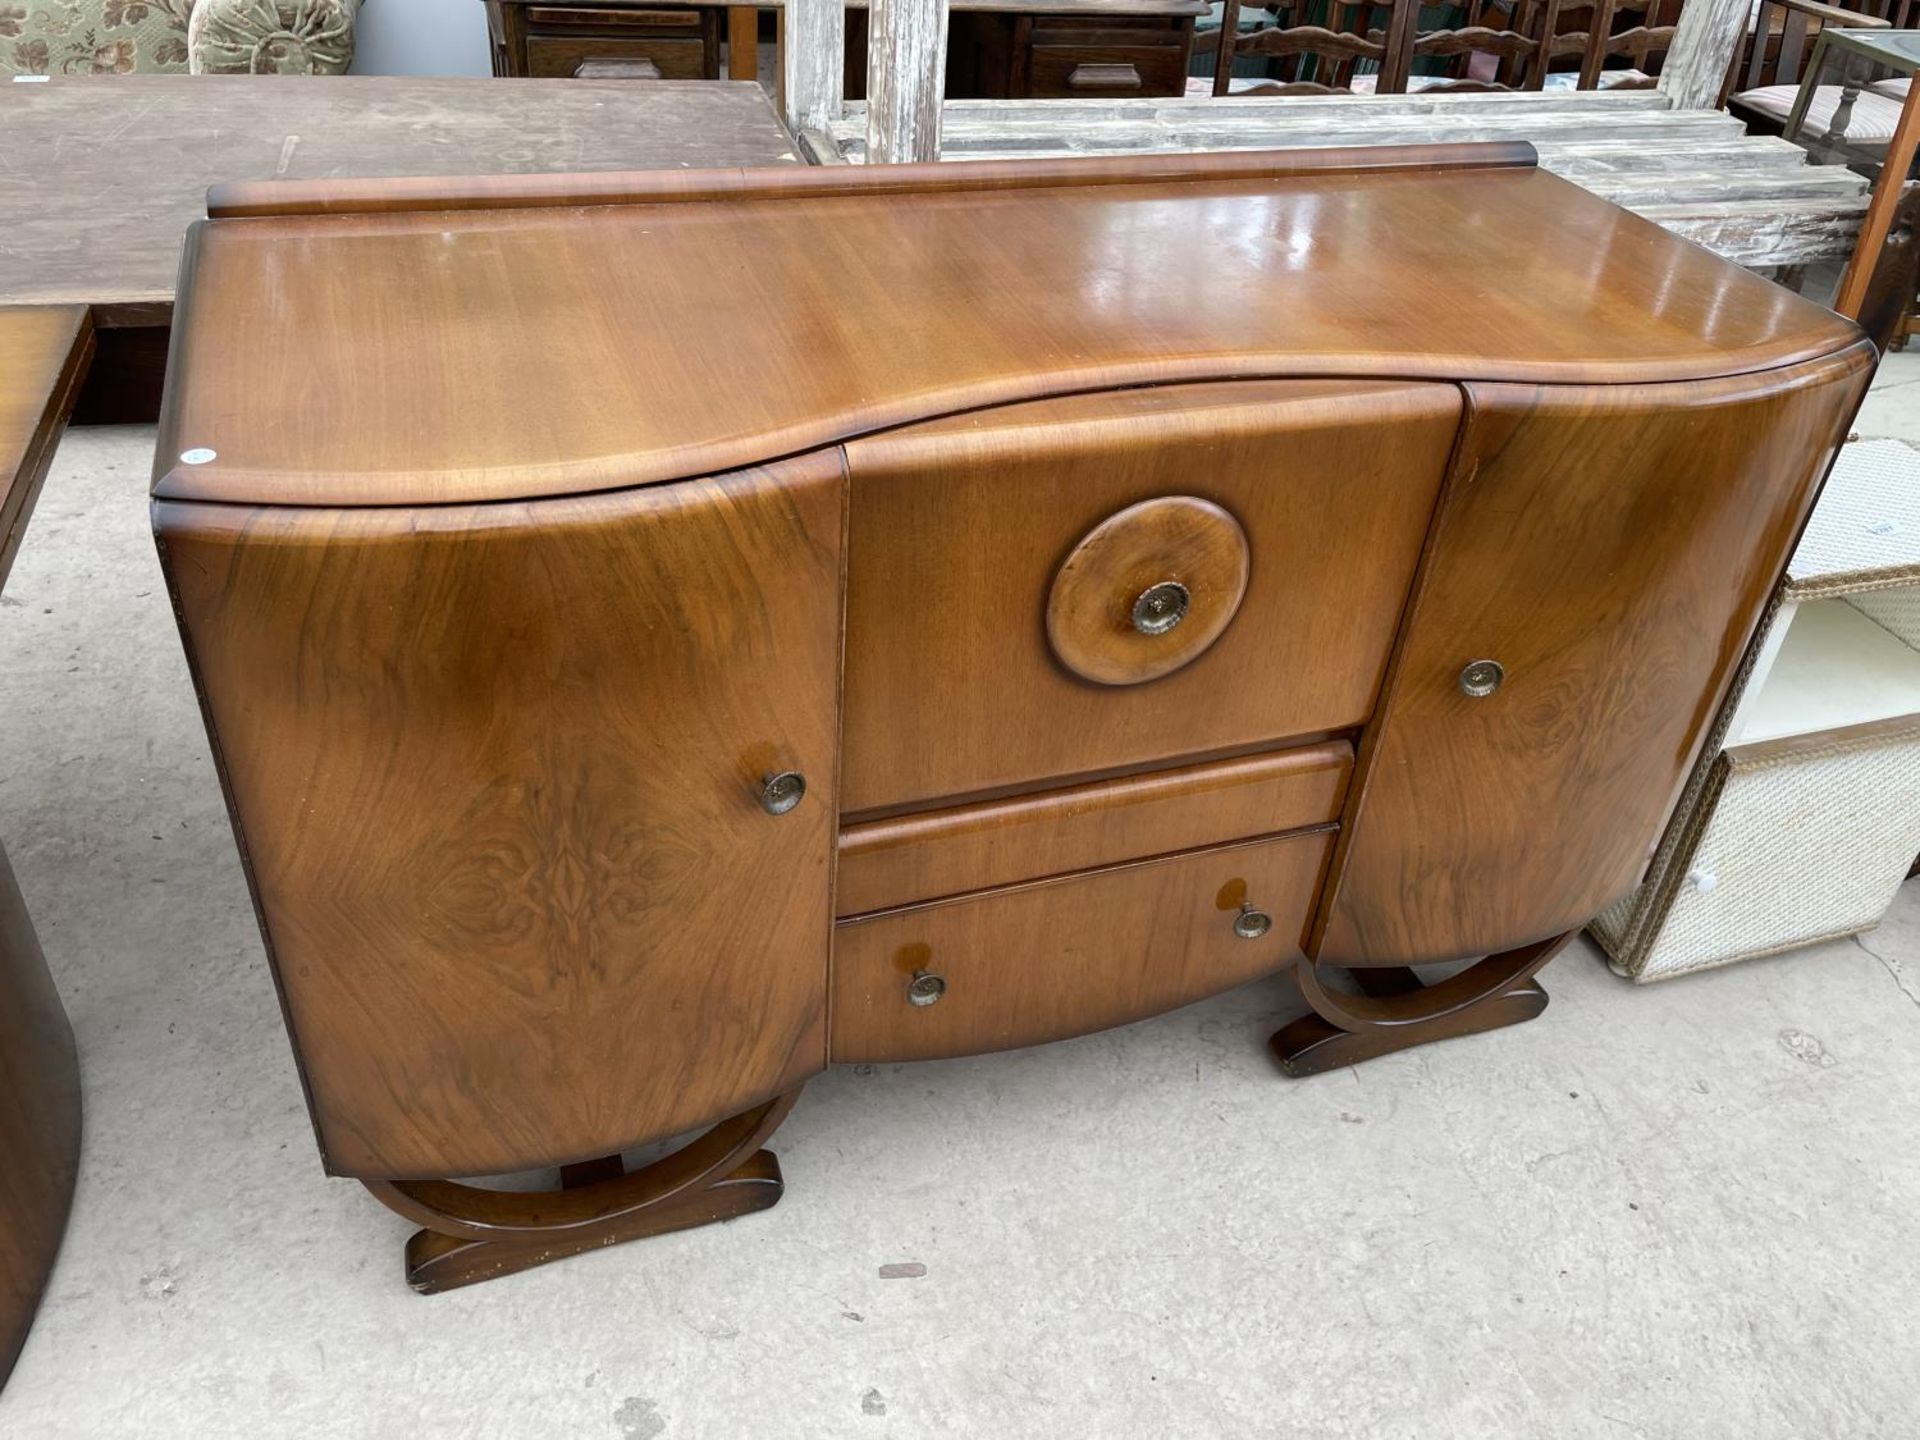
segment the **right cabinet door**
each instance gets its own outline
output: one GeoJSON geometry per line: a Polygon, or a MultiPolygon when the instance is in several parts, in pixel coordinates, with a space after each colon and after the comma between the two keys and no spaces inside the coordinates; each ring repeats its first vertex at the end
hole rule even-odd
{"type": "Polygon", "coordinates": [[[1871,373],[1871,349],[1865,346],[1795,368],[1697,384],[1595,387],[1469,386],[1465,429],[1378,710],[1366,736],[1310,954],[1345,965],[1439,962],[1504,950],[1577,927],[1637,883],[1871,373]]]}

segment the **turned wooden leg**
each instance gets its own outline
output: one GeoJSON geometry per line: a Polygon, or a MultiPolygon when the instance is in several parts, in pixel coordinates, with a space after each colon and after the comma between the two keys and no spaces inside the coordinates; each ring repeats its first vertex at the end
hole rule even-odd
{"type": "Polygon", "coordinates": [[[1531,978],[1573,938],[1573,932],[1485,958],[1444,981],[1428,986],[1406,967],[1360,967],[1350,972],[1362,992],[1358,997],[1327,989],[1314,962],[1304,960],[1297,969],[1301,991],[1314,1012],[1282,1027],[1270,1040],[1270,1049],[1285,1072],[1298,1078],[1446,1038],[1485,1032],[1535,1018],[1547,1007],[1547,993],[1531,978]]]}
{"type": "Polygon", "coordinates": [[[452,1181],[363,1180],[369,1191],[396,1212],[425,1227],[407,1242],[406,1280],[418,1293],[431,1294],[514,1273],[597,1248],[690,1228],[767,1209],[779,1200],[784,1186],[776,1156],[759,1148],[780,1124],[798,1097],[797,1089],[720,1123],[681,1149],[629,1174],[616,1155],[563,1167],[560,1190],[531,1193],[488,1190],[452,1181]]]}

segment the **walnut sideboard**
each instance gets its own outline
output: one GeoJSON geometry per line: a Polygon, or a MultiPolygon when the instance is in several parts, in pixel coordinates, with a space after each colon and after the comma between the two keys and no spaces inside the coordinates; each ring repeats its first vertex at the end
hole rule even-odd
{"type": "Polygon", "coordinates": [[[249,185],[218,189],[188,245],[154,485],[153,521],[326,1166],[417,1221],[407,1276],[426,1291],[773,1204],[782,1182],[763,1140],[828,1064],[926,1059],[1029,1045],[1135,1020],[1292,967],[1312,1011],[1272,1042],[1295,1075],[1530,1017],[1546,1003],[1533,973],[1640,876],[1863,391],[1874,357],[1854,326],[1541,170],[1523,145],[889,168],[249,185]],[[470,1182],[547,1166],[561,1186],[532,1195],[470,1182]],[[693,1134],[677,1152],[629,1173],[616,1152],[693,1134]],[[1410,966],[1467,960],[1425,987],[1410,966]]]}

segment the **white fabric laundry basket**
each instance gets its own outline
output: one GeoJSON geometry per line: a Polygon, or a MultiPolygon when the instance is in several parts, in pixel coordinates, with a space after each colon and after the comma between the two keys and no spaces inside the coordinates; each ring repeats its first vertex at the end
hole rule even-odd
{"type": "Polygon", "coordinates": [[[1860,932],[1877,923],[1920,850],[1920,453],[1891,440],[1845,446],[1781,588],[1639,889],[1600,915],[1591,928],[1618,972],[1642,983],[1860,932]]]}

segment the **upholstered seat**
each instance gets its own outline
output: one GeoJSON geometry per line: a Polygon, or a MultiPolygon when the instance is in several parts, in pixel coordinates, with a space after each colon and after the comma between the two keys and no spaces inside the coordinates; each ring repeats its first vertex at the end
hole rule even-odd
{"type": "MultiPolygon", "coordinates": [[[[1890,141],[1900,117],[1906,81],[1881,82],[1858,91],[1845,131],[1848,138],[1857,144],[1884,145],[1890,141]]],[[[1790,116],[1800,87],[1796,85],[1774,85],[1742,92],[1734,97],[1735,102],[1784,125],[1790,116]]],[[[1804,124],[1806,134],[1823,135],[1832,121],[1842,94],[1841,86],[1819,86],[1810,100],[1804,124]]]]}

